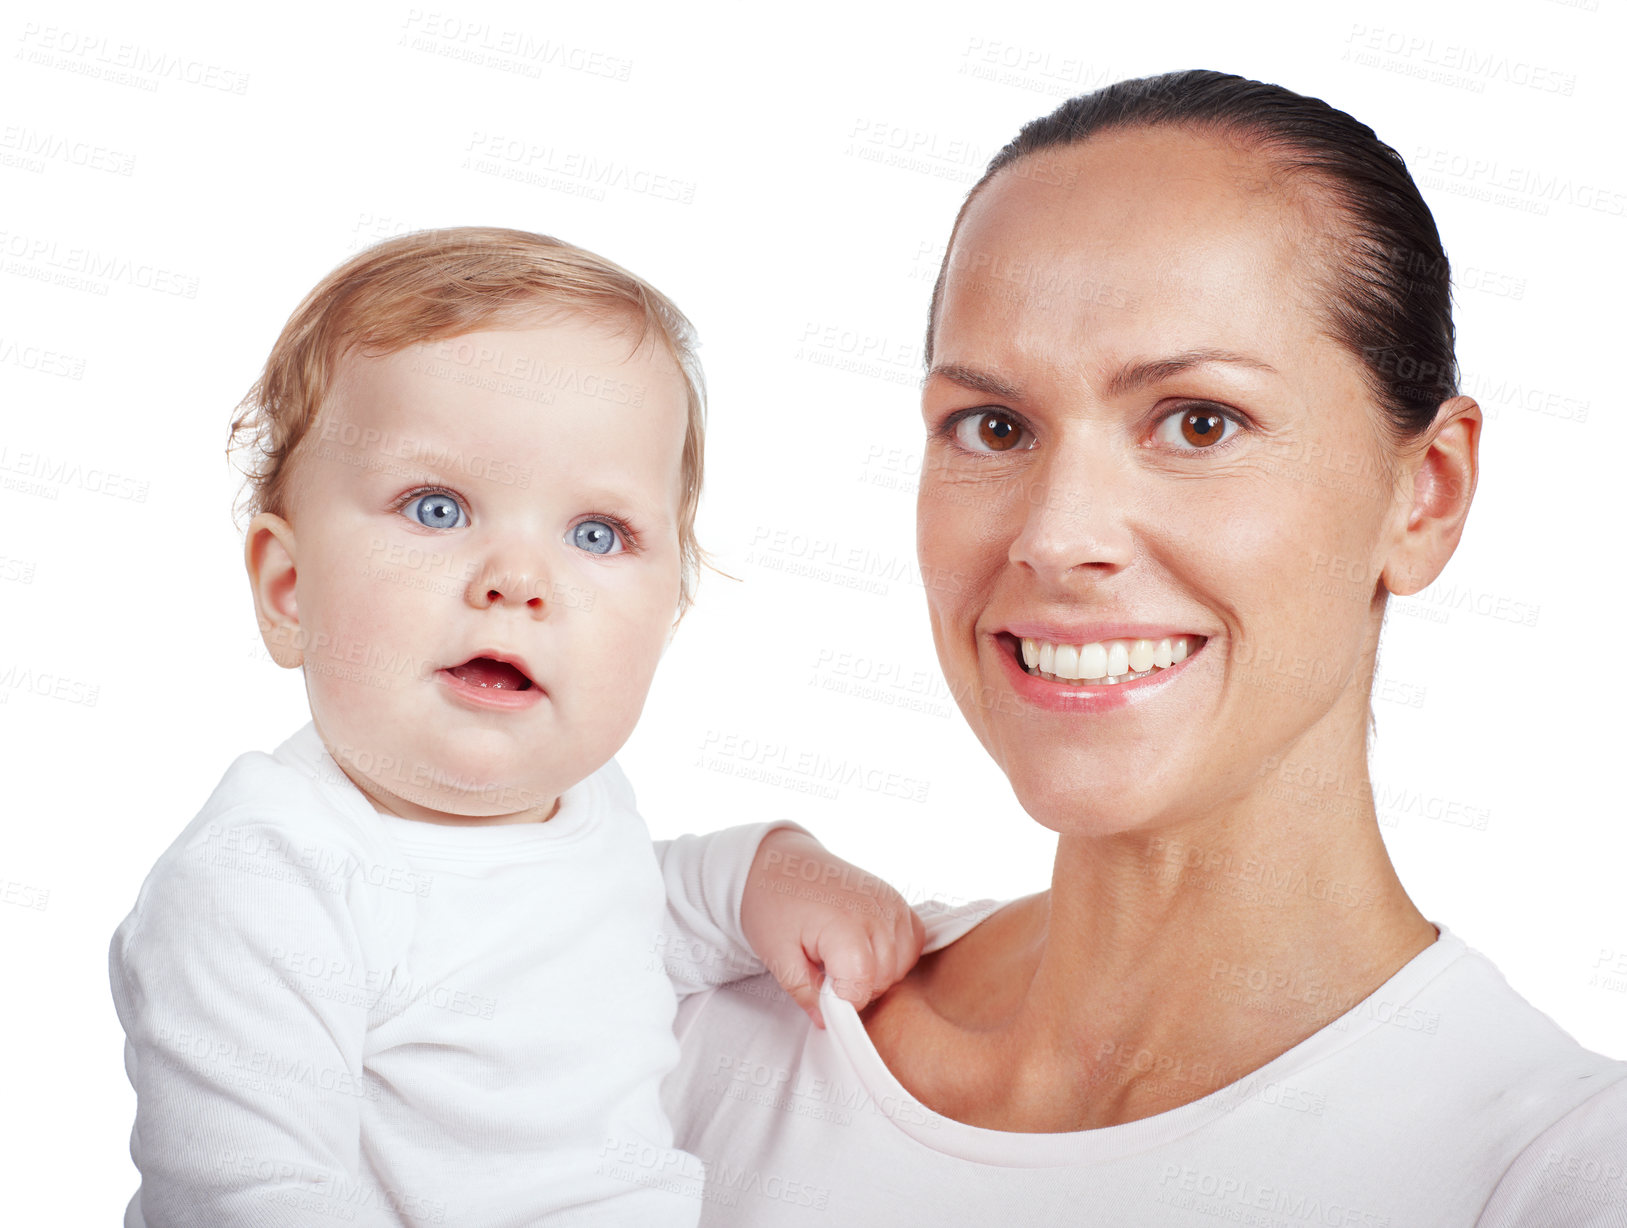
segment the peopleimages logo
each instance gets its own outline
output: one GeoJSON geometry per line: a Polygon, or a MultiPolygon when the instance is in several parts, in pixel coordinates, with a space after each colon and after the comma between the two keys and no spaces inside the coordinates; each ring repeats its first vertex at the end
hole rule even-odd
{"type": "Polygon", "coordinates": [[[766,783],[775,784],[834,800],[840,787],[849,786],[880,795],[918,803],[927,801],[931,783],[860,760],[833,757],[818,751],[802,750],[787,744],[708,729],[695,766],[766,783]]]}
{"type": "Polygon", "coordinates": [[[412,8],[404,19],[398,45],[456,60],[534,78],[540,77],[544,68],[562,69],[622,82],[630,79],[633,61],[598,50],[566,43],[556,39],[536,36],[516,28],[495,27],[486,22],[468,21],[456,15],[412,8]]]}
{"type": "Polygon", "coordinates": [[[1418,146],[1408,161],[1421,185],[1539,215],[1546,215],[1553,203],[1617,217],[1627,215],[1627,192],[1611,189],[1557,172],[1506,164],[1497,159],[1477,157],[1452,150],[1418,146]]]}
{"type": "Polygon", "coordinates": [[[104,296],[108,294],[110,285],[116,283],[186,299],[196,299],[199,288],[199,278],[134,260],[125,256],[85,247],[66,245],[50,239],[8,231],[0,231],[0,254],[8,258],[7,272],[104,296]]]}
{"type": "Polygon", "coordinates": [[[240,96],[246,94],[250,77],[231,68],[86,31],[28,22],[23,27],[17,59],[155,93],[163,81],[197,86],[240,96]]]}
{"type": "Polygon", "coordinates": [[[1489,81],[1564,97],[1575,94],[1576,74],[1512,56],[1397,30],[1370,27],[1357,23],[1346,37],[1345,61],[1436,83],[1459,87],[1474,93],[1483,93],[1489,81]]]}
{"type": "Polygon", "coordinates": [[[1255,1217],[1243,1218],[1246,1212],[1253,1210],[1275,1213],[1296,1222],[1335,1225],[1341,1228],[1391,1228],[1391,1219],[1386,1215],[1249,1177],[1213,1172],[1168,1162],[1161,1167],[1157,1197],[1160,1202],[1232,1222],[1276,1223],[1255,1217]]]}

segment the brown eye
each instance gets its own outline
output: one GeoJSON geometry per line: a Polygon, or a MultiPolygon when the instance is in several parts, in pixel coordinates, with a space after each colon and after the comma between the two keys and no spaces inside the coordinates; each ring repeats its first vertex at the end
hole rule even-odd
{"type": "Polygon", "coordinates": [[[957,418],[948,429],[955,443],[968,452],[977,453],[1002,453],[1033,447],[1032,438],[1028,430],[1010,414],[999,410],[976,410],[957,418]]]}
{"type": "Polygon", "coordinates": [[[978,417],[978,441],[991,452],[1008,452],[1017,447],[1017,441],[1022,438],[1022,428],[1001,413],[984,413],[978,417]]]}
{"type": "Polygon", "coordinates": [[[1205,402],[1188,402],[1185,407],[1168,412],[1160,419],[1154,432],[1152,441],[1173,455],[1192,457],[1202,451],[1220,451],[1229,447],[1230,441],[1254,429],[1219,407],[1205,402]]]}
{"type": "Polygon", "coordinates": [[[1225,433],[1226,419],[1220,415],[1200,410],[1185,411],[1180,418],[1180,428],[1183,439],[1194,448],[1205,449],[1221,441],[1225,433]]]}

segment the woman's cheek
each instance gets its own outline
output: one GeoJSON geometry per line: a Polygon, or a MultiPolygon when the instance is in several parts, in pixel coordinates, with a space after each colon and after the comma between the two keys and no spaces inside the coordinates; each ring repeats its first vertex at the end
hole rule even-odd
{"type": "Polygon", "coordinates": [[[930,601],[951,595],[955,586],[933,583],[933,577],[964,574],[975,558],[978,543],[989,536],[989,512],[970,496],[970,488],[947,477],[934,475],[929,466],[923,470],[917,508],[917,554],[930,601]]]}

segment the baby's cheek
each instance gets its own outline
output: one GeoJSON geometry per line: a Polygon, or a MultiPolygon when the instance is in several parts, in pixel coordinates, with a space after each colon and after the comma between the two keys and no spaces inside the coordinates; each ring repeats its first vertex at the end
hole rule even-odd
{"type": "Polygon", "coordinates": [[[621,618],[595,629],[595,648],[586,661],[586,698],[594,709],[591,722],[607,740],[625,739],[631,732],[641,712],[659,665],[671,616],[663,620],[621,618]]]}
{"type": "Polygon", "coordinates": [[[305,665],[306,686],[313,713],[325,719],[324,724],[331,737],[343,736],[350,744],[371,744],[384,732],[379,721],[384,710],[379,701],[381,690],[373,676],[361,667],[334,659],[308,660],[305,665]]]}
{"type": "Polygon", "coordinates": [[[397,633],[397,613],[377,585],[345,577],[323,589],[313,612],[314,639],[306,654],[304,671],[311,708],[329,737],[380,754],[392,740],[390,695],[410,685],[424,669],[422,644],[397,633]]]}
{"type": "Polygon", "coordinates": [[[662,644],[646,640],[641,642],[630,637],[620,640],[621,651],[604,654],[597,663],[595,681],[598,685],[608,714],[613,714],[613,719],[624,719],[629,712],[634,719],[644,703],[660,661],[662,644]]]}

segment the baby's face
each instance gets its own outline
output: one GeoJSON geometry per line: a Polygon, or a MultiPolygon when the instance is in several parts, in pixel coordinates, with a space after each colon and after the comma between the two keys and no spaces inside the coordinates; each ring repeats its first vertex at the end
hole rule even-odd
{"type": "Polygon", "coordinates": [[[651,339],[630,355],[631,339],[596,321],[564,315],[541,325],[507,327],[421,345],[381,358],[347,357],[315,427],[299,451],[288,505],[295,569],[292,594],[311,710],[319,733],[352,780],[386,811],[429,821],[537,821],[551,816],[560,793],[601,766],[621,747],[636,723],[676,613],[680,581],[677,521],[686,415],[685,385],[672,358],[651,339]]]}

